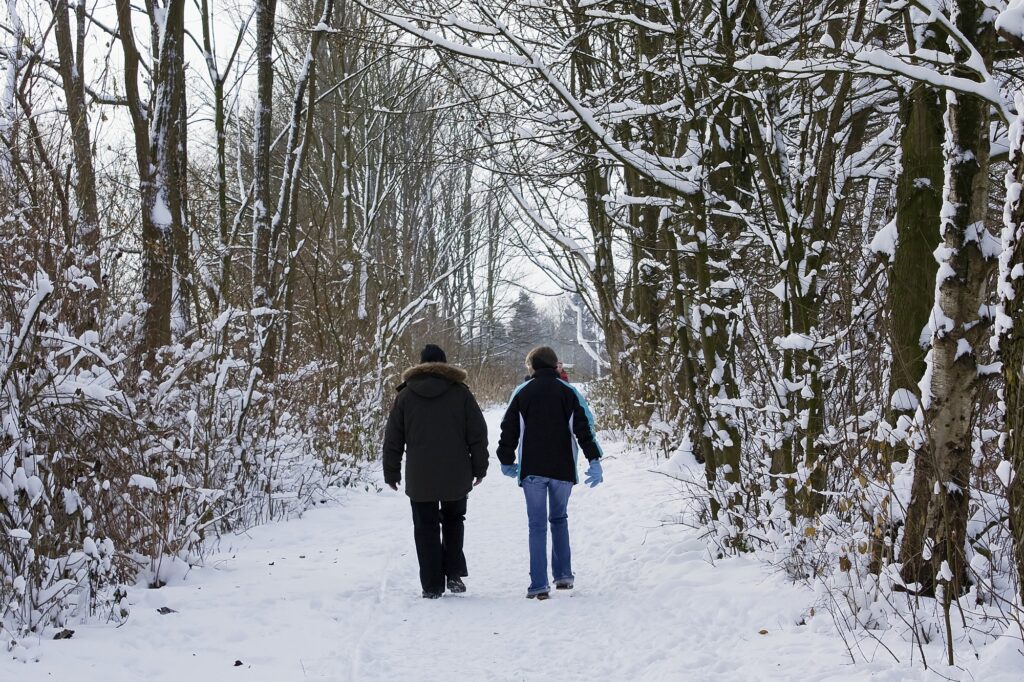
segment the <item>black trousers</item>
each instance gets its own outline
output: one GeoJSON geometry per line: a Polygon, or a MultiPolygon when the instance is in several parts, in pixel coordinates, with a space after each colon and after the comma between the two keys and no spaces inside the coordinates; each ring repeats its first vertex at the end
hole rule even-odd
{"type": "Polygon", "coordinates": [[[447,578],[465,577],[468,573],[463,549],[464,537],[464,523],[467,506],[467,497],[459,500],[421,502],[411,501],[415,541],[420,571],[420,580],[423,591],[444,592],[447,578]]]}

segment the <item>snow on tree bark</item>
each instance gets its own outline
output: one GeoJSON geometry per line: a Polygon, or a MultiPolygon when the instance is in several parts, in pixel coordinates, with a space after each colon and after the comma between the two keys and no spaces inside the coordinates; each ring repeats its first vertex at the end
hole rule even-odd
{"type": "MultiPolygon", "coordinates": [[[[920,592],[932,594],[941,584],[946,605],[966,588],[966,546],[972,451],[971,429],[979,384],[977,350],[984,341],[987,327],[980,315],[985,298],[987,282],[995,266],[993,240],[986,226],[990,151],[990,105],[980,97],[950,91],[946,93],[943,206],[940,217],[941,243],[934,253],[938,266],[935,288],[935,300],[930,319],[932,338],[921,388],[925,442],[919,454],[913,491],[900,555],[903,578],[909,583],[918,583],[920,592]],[[939,569],[945,563],[949,568],[951,579],[942,579],[939,569]]],[[[984,3],[964,0],[954,5],[952,18],[961,34],[975,36],[975,48],[990,67],[995,40],[994,28],[984,3]]],[[[953,55],[960,64],[972,55],[960,45],[953,55]]]]}

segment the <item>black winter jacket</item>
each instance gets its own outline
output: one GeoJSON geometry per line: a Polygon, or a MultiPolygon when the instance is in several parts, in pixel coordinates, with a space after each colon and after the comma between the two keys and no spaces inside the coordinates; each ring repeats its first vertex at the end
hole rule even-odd
{"type": "Polygon", "coordinates": [[[403,453],[407,454],[405,470],[405,493],[414,501],[452,501],[465,497],[472,488],[473,479],[485,477],[488,465],[487,428],[483,415],[473,395],[465,384],[466,371],[444,363],[424,363],[406,370],[388,419],[383,446],[383,465],[385,482],[398,484],[402,479],[401,466],[403,453]]]}
{"type": "Polygon", "coordinates": [[[584,398],[575,387],[559,379],[556,369],[538,369],[531,378],[515,390],[502,421],[497,456],[502,465],[516,463],[518,445],[519,481],[532,475],[577,483],[577,444],[588,460],[600,458],[603,453],[597,441],[593,416],[584,398]]]}

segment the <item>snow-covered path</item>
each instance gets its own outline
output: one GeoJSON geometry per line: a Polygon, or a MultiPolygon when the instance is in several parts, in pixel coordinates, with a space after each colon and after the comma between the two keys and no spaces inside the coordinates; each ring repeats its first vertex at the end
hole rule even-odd
{"type": "MultiPolygon", "coordinates": [[[[752,559],[738,558],[710,567],[701,542],[682,526],[663,523],[675,510],[671,481],[647,470],[651,463],[617,453],[610,447],[605,484],[594,489],[577,486],[569,506],[577,589],[540,602],[523,598],[528,584],[525,511],[520,489],[492,463],[491,475],[470,497],[467,525],[468,593],[435,601],[420,599],[408,501],[399,493],[352,493],[342,505],[311,511],[299,520],[265,526],[225,542],[221,553],[179,583],[157,590],[135,589],[131,617],[123,627],[79,626],[73,640],[42,643],[40,662],[24,664],[0,656],[0,680],[114,681],[333,680],[788,680],[923,679],[921,672],[883,662],[853,667],[826,614],[799,626],[813,598],[808,591],[790,585],[752,559]],[[162,605],[177,612],[159,615],[162,605]]],[[[495,435],[498,413],[490,410],[488,420],[495,435]]]]}

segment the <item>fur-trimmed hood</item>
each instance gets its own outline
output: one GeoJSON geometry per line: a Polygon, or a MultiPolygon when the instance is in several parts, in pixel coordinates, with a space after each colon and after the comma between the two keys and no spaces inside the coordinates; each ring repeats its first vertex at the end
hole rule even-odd
{"type": "Polygon", "coordinates": [[[438,362],[429,362],[416,365],[406,370],[402,376],[402,383],[399,387],[399,391],[407,387],[419,395],[426,397],[435,397],[447,391],[452,385],[465,383],[468,375],[463,369],[446,363],[438,362]]]}
{"type": "Polygon", "coordinates": [[[403,384],[416,377],[427,375],[438,376],[447,379],[453,383],[464,383],[468,376],[466,371],[456,366],[441,362],[430,362],[419,364],[409,368],[403,373],[402,378],[403,384]]]}

